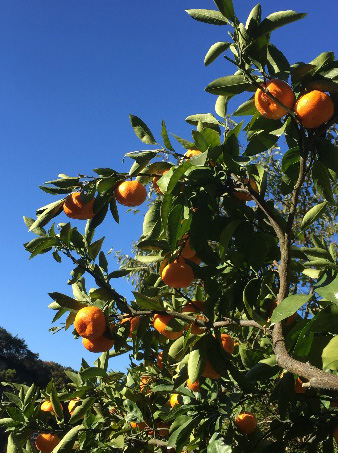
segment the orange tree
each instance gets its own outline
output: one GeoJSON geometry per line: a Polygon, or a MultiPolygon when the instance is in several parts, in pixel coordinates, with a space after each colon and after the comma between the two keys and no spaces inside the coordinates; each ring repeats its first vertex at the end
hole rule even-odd
{"type": "Polygon", "coordinates": [[[217,79],[205,88],[209,93],[217,95],[216,114],[196,114],[186,119],[193,127],[191,140],[172,135],[186,151],[176,150],[162,121],[161,145],[141,118],[130,115],[131,124],[138,138],[152,149],[127,154],[134,162],[128,174],[109,168],[95,168],[96,177],[61,175],[40,188],[59,199],[37,210],[37,219],[24,218],[27,225],[36,237],[24,245],[32,257],[49,251],[58,263],[64,256],[74,264],[70,280],[74,297],[52,291],[50,308],[56,311],[53,322],[66,315],[64,330],[74,327],[74,337],[81,337],[85,349],[101,354],[92,367],[83,360],[79,373],[66,372],[72,383],[60,393],[51,381],[45,390],[9,383],[2,402],[0,423],[9,434],[7,452],[70,452],[73,448],[87,452],[123,451],[278,452],[318,451],[333,452],[338,435],[338,368],[337,305],[338,283],[335,245],[313,234],[323,217],[335,219],[336,209],[337,154],[334,111],[337,104],[337,63],[332,52],[323,53],[309,63],[290,64],[281,51],[269,42],[273,30],[305,17],[302,13],[282,10],[262,19],[260,4],[253,8],[245,24],[238,20],[231,0],[214,0],[218,10],[187,10],[188,14],[198,21],[225,26],[232,41],[213,44],[205,58],[206,66],[221,55],[234,65],[234,74],[217,79]],[[119,221],[118,204],[134,207],[145,202],[147,185],[151,194],[138,247],[139,278],[133,301],[128,300],[111,286],[112,279],[127,276],[131,269],[110,270],[101,239],[94,238],[102,222],[119,221]],[[273,182],[260,159],[261,152],[274,152],[278,143],[284,150],[273,182]],[[249,119],[238,124],[226,113],[227,101],[244,92],[248,99],[234,113],[249,119]],[[126,374],[110,371],[115,356],[128,352],[132,362],[126,374]],[[50,223],[62,212],[70,218],[87,220],[83,233],[70,223],[50,223]],[[271,185],[284,197],[286,209],[275,206],[271,185]],[[304,216],[299,201],[305,185],[310,196],[304,216]],[[95,286],[87,291],[84,278],[95,286]],[[304,306],[303,317],[296,313],[304,306]]]}

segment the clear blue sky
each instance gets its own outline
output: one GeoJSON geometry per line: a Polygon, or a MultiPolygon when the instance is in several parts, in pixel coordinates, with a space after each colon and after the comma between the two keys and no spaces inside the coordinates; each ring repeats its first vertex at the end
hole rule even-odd
{"type": "MultiPolygon", "coordinates": [[[[159,138],[161,119],[166,119],[168,130],[189,139],[190,127],[183,121],[189,114],[213,112],[215,97],[203,91],[204,87],[215,78],[233,73],[234,69],[221,58],[205,69],[203,62],[204,55],[213,42],[228,40],[227,27],[212,26],[193,21],[183,10],[190,8],[214,8],[212,0],[155,0],[124,2],[109,0],[2,0],[0,7],[0,48],[1,60],[0,83],[0,136],[2,180],[4,207],[1,224],[2,236],[2,304],[0,326],[25,339],[30,349],[40,354],[40,358],[79,368],[82,356],[91,362],[97,357],[83,350],[80,340],[74,342],[70,330],[54,335],[48,332],[54,313],[46,307],[52,301],[46,293],[55,291],[72,294],[66,283],[71,268],[69,263],[59,265],[48,255],[29,260],[22,244],[31,238],[22,221],[22,215],[34,217],[35,209],[57,199],[38,190],[38,185],[63,173],[74,175],[79,173],[90,174],[92,168],[107,166],[127,171],[131,162],[121,162],[124,153],[146,148],[134,135],[129,123],[128,113],[139,115],[151,128],[155,136],[159,138]]],[[[290,62],[309,61],[323,51],[335,50],[337,6],[336,0],[326,0],[324,8],[317,2],[284,1],[280,3],[262,0],[263,16],[279,9],[291,9],[308,13],[308,17],[273,34],[271,41],[284,51],[290,62]]],[[[106,236],[105,251],[112,247],[129,253],[131,240],[136,240],[141,232],[141,219],[130,215],[122,215],[120,227],[109,219],[98,233],[106,236]]],[[[237,14],[243,22],[256,2],[234,0],[237,14]]],[[[131,288],[126,282],[119,282],[116,289],[128,296],[131,288]]],[[[110,367],[123,370],[128,361],[116,358],[110,367]]],[[[110,261],[111,270],[117,265],[110,261]]]]}

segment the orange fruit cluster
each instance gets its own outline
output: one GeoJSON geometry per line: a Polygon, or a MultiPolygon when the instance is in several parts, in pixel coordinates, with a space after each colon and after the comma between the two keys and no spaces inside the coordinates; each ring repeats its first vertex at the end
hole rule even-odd
{"type": "Polygon", "coordinates": [[[82,192],[75,192],[69,195],[68,195],[63,204],[63,208],[64,212],[69,218],[82,220],[89,219],[94,217],[93,207],[95,199],[92,199],[87,203],[84,202],[82,192]]]}
{"type": "MultiPolygon", "coordinates": [[[[330,96],[323,92],[315,89],[302,95],[296,100],[293,91],[287,83],[281,80],[273,79],[262,85],[270,93],[286,107],[295,111],[303,127],[310,129],[318,127],[330,120],[334,113],[334,105],[330,96]]],[[[262,89],[257,88],[254,99],[257,110],[265,117],[269,119],[277,120],[284,116],[287,112],[284,108],[266,94],[262,89]]]]}
{"type": "Polygon", "coordinates": [[[92,353],[104,352],[110,350],[114,344],[114,340],[109,338],[104,335],[107,328],[104,313],[98,307],[88,306],[79,310],[74,321],[74,327],[78,334],[83,337],[82,342],[83,346],[92,353]]]}

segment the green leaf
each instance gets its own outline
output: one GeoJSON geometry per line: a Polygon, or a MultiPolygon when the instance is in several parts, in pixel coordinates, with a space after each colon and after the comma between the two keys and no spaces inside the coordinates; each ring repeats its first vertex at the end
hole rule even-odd
{"type": "Polygon", "coordinates": [[[232,0],[214,0],[214,2],[223,16],[232,21],[235,22],[236,17],[234,11],[233,3],[232,0]]]}
{"type": "Polygon", "coordinates": [[[208,93],[229,96],[239,94],[245,91],[255,91],[255,87],[245,79],[243,75],[230,75],[232,76],[227,76],[219,78],[208,84],[208,85],[205,89],[208,93]]]}
{"type": "Polygon", "coordinates": [[[325,138],[315,136],[315,141],[319,157],[319,161],[323,163],[326,167],[332,170],[338,174],[338,147],[329,140],[325,138]]]}
{"type": "Polygon", "coordinates": [[[167,194],[171,193],[181,178],[185,173],[192,165],[190,159],[180,164],[178,167],[173,167],[164,175],[157,181],[158,186],[163,194],[167,194]]]}
{"type": "Polygon", "coordinates": [[[187,442],[195,426],[199,424],[201,420],[199,417],[191,418],[189,417],[188,421],[182,424],[182,423],[177,424],[179,427],[171,433],[168,442],[168,447],[175,447],[177,451],[180,451],[187,442]]]}
{"type": "Polygon", "coordinates": [[[252,156],[260,153],[269,149],[276,144],[279,138],[278,136],[264,131],[254,134],[253,135],[246,149],[244,154],[247,156],[252,156]]]}
{"type": "Polygon", "coordinates": [[[257,322],[262,325],[267,325],[267,322],[260,316],[258,314],[253,308],[259,304],[258,300],[260,295],[261,287],[261,282],[259,278],[251,279],[245,287],[243,293],[243,299],[245,307],[251,319],[255,320],[257,322]]]}
{"type": "Polygon", "coordinates": [[[43,209],[42,213],[40,214],[30,227],[28,231],[33,231],[38,228],[40,228],[44,226],[53,218],[60,214],[63,209],[63,204],[65,199],[63,199],[52,203],[44,207],[37,211],[39,212],[43,209]]]}
{"type": "Polygon", "coordinates": [[[151,159],[152,159],[157,156],[158,152],[156,151],[146,151],[144,152],[134,153],[129,153],[125,154],[126,157],[130,157],[134,159],[135,161],[130,170],[129,173],[130,176],[135,176],[142,172],[147,166],[151,159]]]}
{"type": "Polygon", "coordinates": [[[323,349],[322,355],[323,369],[325,370],[329,370],[338,371],[338,336],[335,336],[335,337],[331,339],[327,346],[323,349]]]}
{"type": "Polygon", "coordinates": [[[129,115],[130,121],[133,129],[136,135],[143,143],[150,144],[156,144],[156,142],[150,130],[146,124],[139,118],[138,117],[133,115],[129,115]]]}
{"type": "Polygon", "coordinates": [[[332,282],[325,286],[323,286],[316,288],[316,292],[323,298],[332,302],[338,305],[338,276],[336,276],[336,277],[332,282]]]}
{"type": "Polygon", "coordinates": [[[83,380],[85,380],[97,377],[103,377],[107,378],[108,377],[106,372],[104,369],[96,367],[89,367],[80,372],[80,376],[81,376],[83,380]]]}
{"type": "Polygon", "coordinates": [[[166,127],[166,125],[165,121],[162,121],[162,128],[161,133],[163,140],[164,146],[168,149],[172,151],[175,151],[171,144],[170,139],[169,139],[166,127]]]}
{"type": "Polygon", "coordinates": [[[300,158],[299,148],[295,147],[288,150],[284,155],[282,159],[282,169],[283,173],[286,173],[289,168],[296,163],[299,162],[300,158]]]}
{"type": "Polygon", "coordinates": [[[294,22],[306,17],[307,13],[298,13],[292,10],[283,11],[275,12],[266,17],[256,29],[252,36],[256,39],[263,34],[271,33],[272,31],[290,23],[294,22]]]}
{"type": "Polygon", "coordinates": [[[199,122],[201,123],[207,127],[212,127],[219,126],[220,122],[210,113],[206,113],[208,114],[196,114],[188,116],[185,120],[188,123],[197,126],[199,122]]]}
{"type": "Polygon", "coordinates": [[[205,366],[206,360],[206,346],[204,349],[200,350],[199,346],[205,344],[205,342],[201,343],[200,340],[195,346],[195,348],[191,351],[189,355],[188,366],[188,374],[189,378],[192,383],[196,382],[202,373],[205,366]]]}
{"type": "Polygon", "coordinates": [[[268,45],[267,59],[267,63],[269,70],[270,74],[276,77],[280,77],[281,79],[281,74],[286,74],[290,73],[290,65],[288,61],[282,52],[278,48],[271,44],[268,45]]]}
{"type": "Polygon", "coordinates": [[[215,111],[221,118],[225,118],[226,117],[227,109],[227,104],[229,97],[220,95],[217,99],[215,105],[215,111]]]}
{"type": "MultiPolygon", "coordinates": [[[[95,228],[101,224],[105,218],[106,215],[108,210],[108,202],[106,202],[101,209],[97,212],[93,218],[88,220],[86,226],[86,237],[95,230],[95,228]]],[[[94,206],[95,208],[95,203],[94,206]]]]}
{"type": "Polygon", "coordinates": [[[36,234],[40,236],[44,236],[46,235],[46,231],[42,228],[37,228],[31,229],[31,226],[34,224],[35,220],[31,218],[24,216],[23,218],[24,222],[29,229],[35,234],[36,234]]]}
{"type": "Polygon", "coordinates": [[[178,142],[186,149],[193,149],[194,147],[194,143],[188,141],[174,134],[170,134],[173,135],[178,142]]]}
{"type": "Polygon", "coordinates": [[[6,452],[9,453],[23,453],[23,449],[22,449],[18,440],[15,434],[13,432],[9,434],[7,448],[6,452]]]}
{"type": "Polygon", "coordinates": [[[213,62],[216,58],[224,52],[230,47],[231,43],[227,42],[217,42],[211,46],[206,55],[204,59],[204,63],[206,67],[207,66],[213,62]]]}
{"type": "Polygon", "coordinates": [[[70,380],[77,386],[81,386],[82,382],[80,375],[71,371],[67,370],[65,370],[65,373],[70,380]]]}
{"type": "Polygon", "coordinates": [[[224,15],[220,12],[215,10],[203,9],[190,9],[185,11],[194,19],[198,21],[215,25],[225,25],[229,24],[229,22],[224,15]]]}
{"type": "Polygon", "coordinates": [[[251,11],[247,19],[245,26],[250,36],[259,25],[261,21],[261,5],[257,4],[251,11]]]}
{"type": "Polygon", "coordinates": [[[53,293],[49,293],[49,296],[62,307],[70,310],[77,311],[86,306],[87,306],[86,302],[81,302],[70,297],[66,295],[56,292],[51,292],[53,293]]]}
{"type": "Polygon", "coordinates": [[[185,350],[184,345],[184,338],[185,337],[181,336],[172,343],[170,347],[168,352],[168,356],[174,360],[178,358],[184,351],[185,350]]]}
{"type": "Polygon", "coordinates": [[[73,424],[80,420],[85,414],[93,405],[96,401],[96,397],[88,397],[82,401],[82,403],[75,408],[71,416],[69,423],[73,424]]]}
{"type": "MultiPolygon", "coordinates": [[[[80,431],[84,429],[84,427],[82,424],[74,427],[70,430],[67,433],[62,439],[55,449],[54,448],[53,453],[71,453],[75,442],[78,435],[80,431]]],[[[78,409],[75,409],[74,414],[75,412],[78,409]]]]}
{"type": "Polygon", "coordinates": [[[224,437],[218,432],[215,432],[210,439],[208,445],[207,449],[207,453],[232,453],[233,451],[231,445],[230,445],[226,442],[224,437]]]}
{"type": "Polygon", "coordinates": [[[138,261],[142,263],[151,263],[161,261],[163,260],[163,256],[161,254],[159,255],[136,255],[135,258],[138,261]]]}
{"type": "Polygon", "coordinates": [[[54,384],[52,387],[52,390],[50,396],[53,408],[56,415],[59,419],[63,419],[64,418],[63,411],[57,392],[57,391],[54,384]]]}
{"type": "Polygon", "coordinates": [[[233,116],[240,116],[249,115],[253,115],[255,114],[257,110],[255,106],[255,102],[254,99],[250,99],[239,106],[235,112],[234,111],[233,116]]]}
{"type": "Polygon", "coordinates": [[[137,303],[141,309],[150,310],[162,310],[164,309],[162,301],[159,299],[146,296],[141,293],[134,291],[133,294],[137,303]]]}
{"type": "Polygon", "coordinates": [[[116,201],[115,195],[114,197],[113,194],[110,200],[110,204],[109,205],[110,211],[114,219],[118,224],[119,222],[119,216],[116,201]]]}
{"type": "Polygon", "coordinates": [[[142,239],[157,239],[161,231],[161,200],[157,199],[150,207],[147,212],[144,218],[143,225],[142,239]]]}
{"type": "Polygon", "coordinates": [[[330,177],[328,171],[323,163],[317,161],[313,163],[312,172],[312,176],[316,190],[319,194],[323,196],[326,200],[333,203],[334,199],[331,186],[331,182],[330,177]]]}
{"type": "Polygon", "coordinates": [[[248,379],[252,381],[260,381],[269,379],[273,376],[278,372],[279,368],[276,363],[276,357],[273,355],[269,357],[261,360],[248,371],[245,376],[248,379]]]}
{"type": "Polygon", "coordinates": [[[93,261],[94,260],[95,260],[102,247],[105,237],[102,237],[102,238],[94,242],[88,246],[88,252],[93,261]]]}
{"type": "Polygon", "coordinates": [[[308,295],[297,294],[289,296],[282,301],[274,310],[271,316],[271,323],[276,323],[281,321],[292,315],[298,311],[301,307],[309,301],[312,296],[308,295]]]}
{"type": "Polygon", "coordinates": [[[300,226],[301,230],[305,230],[306,229],[319,218],[324,214],[328,205],[328,201],[325,201],[321,203],[312,207],[305,215],[300,226]]]}

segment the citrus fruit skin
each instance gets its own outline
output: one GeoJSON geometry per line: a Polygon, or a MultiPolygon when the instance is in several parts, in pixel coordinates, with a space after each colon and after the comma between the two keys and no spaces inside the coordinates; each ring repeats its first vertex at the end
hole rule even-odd
{"type": "Polygon", "coordinates": [[[176,288],[184,288],[190,286],[194,278],[194,275],[191,267],[183,262],[174,262],[168,264],[162,271],[161,277],[164,283],[171,287],[176,288]]]}
{"type": "Polygon", "coordinates": [[[45,433],[40,433],[37,437],[35,442],[36,448],[44,453],[51,453],[56,446],[57,446],[60,441],[60,439],[57,434],[45,433]]]}
{"type": "Polygon", "coordinates": [[[195,381],[193,384],[189,378],[188,377],[187,384],[188,388],[192,391],[196,392],[200,392],[200,388],[199,381],[195,381]]]}
{"type": "Polygon", "coordinates": [[[70,400],[68,404],[68,411],[70,415],[72,415],[74,411],[74,410],[79,404],[80,398],[77,398],[70,400]]]}
{"type": "Polygon", "coordinates": [[[102,336],[106,329],[106,324],[105,317],[103,312],[100,308],[92,306],[88,306],[79,310],[76,315],[74,322],[74,327],[78,334],[83,337],[93,340],[102,336]]]}
{"type": "Polygon", "coordinates": [[[91,352],[96,353],[109,351],[113,346],[114,345],[114,341],[115,340],[107,338],[105,335],[101,335],[103,336],[93,339],[83,338],[82,343],[85,348],[86,349],[91,352]]]}
{"type": "Polygon", "coordinates": [[[130,323],[130,330],[129,337],[132,337],[133,332],[136,330],[140,321],[140,316],[136,316],[132,317],[128,316],[122,319],[120,323],[122,324],[129,321],[130,323]]]}
{"type": "Polygon", "coordinates": [[[67,196],[67,197],[63,205],[63,209],[65,214],[70,218],[77,219],[81,220],[90,219],[94,217],[93,207],[95,199],[91,199],[88,203],[85,203],[82,198],[83,196],[81,192],[75,192],[67,196]]]}
{"type": "Polygon", "coordinates": [[[246,434],[250,434],[256,430],[257,426],[257,419],[255,415],[253,413],[249,412],[244,412],[240,414],[239,414],[235,420],[235,424],[237,428],[241,433],[246,434]]]}
{"type": "MultiPolygon", "coordinates": [[[[154,176],[152,180],[153,186],[155,190],[159,195],[163,195],[163,194],[160,189],[158,185],[157,186],[157,181],[162,177],[160,176],[154,176]]],[[[160,172],[158,173],[162,174],[162,176],[169,171],[168,169],[160,172]]]]}
{"type": "Polygon", "coordinates": [[[170,397],[170,405],[172,408],[179,404],[179,395],[177,394],[172,394],[170,397]]]}
{"type": "Polygon", "coordinates": [[[306,390],[303,386],[302,387],[303,381],[298,377],[294,384],[294,392],[299,394],[303,394],[307,391],[306,390]]]}
{"type": "Polygon", "coordinates": [[[200,265],[201,261],[201,259],[196,255],[193,256],[188,259],[198,265],[200,265]]]}
{"type": "Polygon", "coordinates": [[[231,336],[230,336],[227,334],[221,334],[221,338],[222,344],[223,349],[229,353],[229,354],[233,354],[234,348],[234,341],[231,336]]]}
{"type": "Polygon", "coordinates": [[[185,152],[185,157],[188,158],[190,158],[194,156],[198,155],[202,153],[201,151],[197,150],[188,149],[186,153],[185,152]]]}
{"type": "Polygon", "coordinates": [[[218,379],[222,376],[220,374],[216,372],[216,371],[212,366],[209,360],[207,360],[202,375],[204,377],[214,379],[218,379]]]}
{"type": "MultiPolygon", "coordinates": [[[[198,312],[203,310],[204,304],[204,302],[198,301],[194,301],[191,303],[189,303],[184,306],[182,310],[182,313],[198,313],[198,312]]],[[[199,335],[203,333],[205,331],[205,327],[201,326],[194,322],[188,326],[187,329],[191,326],[191,333],[195,335],[199,335]]],[[[205,318],[202,316],[198,316],[199,319],[203,320],[205,318]]]]}
{"type": "Polygon", "coordinates": [[[126,206],[131,207],[135,207],[140,205],[146,200],[147,194],[145,187],[140,183],[135,180],[133,181],[125,181],[119,184],[114,191],[116,199],[120,204],[126,206]]]}
{"type": "Polygon", "coordinates": [[[54,408],[53,410],[52,402],[50,401],[44,401],[41,405],[40,407],[41,411],[46,412],[50,412],[54,413],[54,408]]]}
{"type": "Polygon", "coordinates": [[[298,99],[295,105],[294,109],[296,113],[300,119],[301,123],[304,127],[309,129],[316,128],[320,126],[330,120],[334,113],[334,105],[332,100],[330,96],[323,92],[318,90],[314,90],[310,92],[305,94],[298,99]]]}
{"type": "MultiPolygon", "coordinates": [[[[277,103],[259,88],[256,91],[254,99],[255,101],[255,105],[260,114],[266,118],[270,119],[277,120],[284,116],[287,113],[285,109],[277,103]]],[[[264,87],[276,98],[287,107],[290,109],[292,109],[295,103],[295,97],[293,92],[289,85],[285,82],[278,79],[274,79],[269,81],[261,86],[264,87]]]]}
{"type": "Polygon", "coordinates": [[[181,250],[181,256],[184,258],[189,259],[196,255],[196,254],[195,250],[191,247],[189,239],[187,239],[184,244],[181,250]]]}
{"type": "Polygon", "coordinates": [[[170,320],[174,318],[174,316],[165,314],[155,314],[154,317],[153,325],[156,330],[160,333],[167,338],[171,340],[179,338],[182,334],[183,333],[183,329],[179,331],[171,331],[166,329],[167,326],[170,321],[170,320]]]}
{"type": "MultiPolygon", "coordinates": [[[[235,197],[242,201],[248,201],[252,200],[252,196],[249,194],[242,192],[237,192],[235,191],[234,193],[235,197]]],[[[249,183],[251,188],[257,193],[259,192],[257,184],[254,178],[250,178],[250,183],[246,177],[243,181],[245,185],[249,183]]]]}

